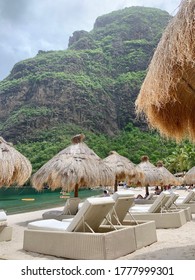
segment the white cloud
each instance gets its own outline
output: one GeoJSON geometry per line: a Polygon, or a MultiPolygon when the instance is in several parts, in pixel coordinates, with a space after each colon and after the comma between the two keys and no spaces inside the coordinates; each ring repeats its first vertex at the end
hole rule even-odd
{"type": "Polygon", "coordinates": [[[55,0],[33,0],[29,1],[25,0],[19,0],[15,1],[11,0],[0,0],[0,35],[1,39],[0,46],[0,59],[1,63],[0,74],[0,79],[5,78],[9,73],[16,62],[31,57],[35,56],[40,49],[45,50],[53,50],[66,49],[68,44],[68,40],[74,31],[79,30],[83,30],[90,31],[97,17],[122,8],[132,6],[140,6],[155,7],[167,10],[170,14],[174,14],[176,8],[177,8],[181,0],[157,0],[102,0],[104,1],[98,0],[55,0]]]}

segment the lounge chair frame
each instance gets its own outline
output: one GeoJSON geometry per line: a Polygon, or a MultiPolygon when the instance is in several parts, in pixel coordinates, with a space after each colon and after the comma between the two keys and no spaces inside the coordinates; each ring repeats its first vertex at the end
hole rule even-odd
{"type": "Polygon", "coordinates": [[[72,217],[76,214],[78,210],[78,206],[80,201],[80,198],[76,197],[72,197],[74,198],[69,198],[67,199],[65,204],[63,210],[52,210],[44,212],[42,216],[44,220],[45,219],[55,219],[61,221],[64,219],[72,217]]]}
{"type": "MultiPolygon", "coordinates": [[[[74,218],[75,222],[71,222],[72,225],[69,227],[69,231],[65,231],[39,230],[28,229],[24,231],[24,235],[23,248],[27,251],[29,251],[71,259],[115,259],[133,252],[137,249],[150,244],[156,241],[156,232],[155,223],[152,221],[139,221],[138,224],[133,221],[129,221],[127,225],[114,225],[110,222],[109,224],[102,224],[101,220],[107,217],[102,215],[97,224],[91,223],[91,218],[89,221],[85,219],[85,215],[81,215],[80,209],[76,216],[80,218],[74,218]],[[150,233],[152,228],[152,234],[150,233]]],[[[55,223],[64,223],[63,222],[55,221],[55,223]]],[[[91,214],[94,218],[94,213],[91,214]]],[[[112,208],[114,205],[114,200],[113,202],[112,208]]],[[[106,200],[111,198],[105,198],[106,200]]],[[[81,209],[83,209],[84,203],[81,209]]]]}
{"type": "MultiPolygon", "coordinates": [[[[131,207],[129,212],[131,215],[136,221],[149,220],[155,221],[156,227],[157,229],[162,228],[176,228],[180,227],[186,223],[187,221],[191,220],[191,212],[189,206],[184,209],[182,209],[170,208],[171,204],[170,201],[171,199],[173,204],[174,200],[170,193],[164,192],[165,193],[162,192],[154,202],[151,206],[147,204],[146,206],[142,205],[136,208],[134,206],[134,211],[132,211],[133,207],[132,208],[131,207]],[[165,207],[167,203],[168,207],[165,207]]],[[[125,221],[129,218],[128,214],[125,219],[125,221]]]]}
{"type": "MultiPolygon", "coordinates": [[[[24,235],[23,248],[28,251],[29,251],[71,259],[114,259],[130,253],[136,250],[136,243],[134,231],[134,228],[117,226],[117,230],[108,225],[109,226],[100,227],[101,223],[114,204],[114,200],[110,198],[100,199],[94,202],[95,198],[94,197],[93,202],[98,204],[90,206],[88,202],[92,202],[92,199],[87,199],[79,211],[73,219],[68,225],[64,231],[55,231],[55,227],[53,230],[34,230],[33,228],[40,222],[28,224],[31,228],[24,231],[24,235]],[[94,212],[97,215],[95,219],[94,212]]],[[[43,225],[53,221],[51,220],[43,220],[43,225]]],[[[62,224],[66,222],[53,220],[56,224],[62,224]]]]}
{"type": "Polygon", "coordinates": [[[5,212],[5,211],[0,209],[0,242],[5,241],[10,241],[12,238],[12,227],[8,226],[7,221],[7,216],[5,212]]]}
{"type": "Polygon", "coordinates": [[[175,208],[179,209],[183,209],[190,208],[190,210],[191,214],[195,214],[195,200],[194,202],[195,196],[195,190],[190,190],[190,191],[186,197],[184,197],[181,201],[180,199],[176,200],[174,204],[175,208]]]}
{"type": "MultiPolygon", "coordinates": [[[[136,249],[139,249],[146,246],[150,245],[155,242],[157,241],[156,226],[154,221],[147,221],[141,220],[143,221],[138,221],[133,217],[129,211],[129,209],[134,203],[134,193],[132,196],[132,192],[124,191],[119,191],[114,193],[112,197],[115,201],[115,203],[112,210],[108,213],[107,217],[110,222],[107,222],[113,225],[113,227],[117,225],[125,227],[133,227],[134,229],[135,236],[136,242],[136,249]],[[129,219],[129,220],[124,221],[124,219],[128,213],[129,219]]],[[[105,225],[105,220],[104,223],[105,225]]]]}

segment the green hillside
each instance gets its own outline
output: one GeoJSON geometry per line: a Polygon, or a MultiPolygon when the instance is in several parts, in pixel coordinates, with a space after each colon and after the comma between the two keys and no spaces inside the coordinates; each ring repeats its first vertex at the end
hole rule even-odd
{"type": "Polygon", "coordinates": [[[145,122],[136,118],[134,103],[143,81],[150,61],[163,31],[171,17],[168,13],[155,8],[131,7],[98,17],[94,24],[94,28],[90,32],[82,31],[75,31],[69,40],[68,49],[59,51],[41,51],[33,58],[22,61],[16,64],[7,78],[0,82],[0,135],[8,141],[12,141],[22,153],[32,161],[34,171],[60,150],[70,144],[70,138],[75,134],[82,132],[86,135],[86,143],[101,157],[107,156],[110,150],[115,150],[130,159],[137,164],[143,154],[148,154],[153,163],[160,159],[168,157],[175,150],[176,144],[161,138],[158,134],[149,131],[145,122]]]}

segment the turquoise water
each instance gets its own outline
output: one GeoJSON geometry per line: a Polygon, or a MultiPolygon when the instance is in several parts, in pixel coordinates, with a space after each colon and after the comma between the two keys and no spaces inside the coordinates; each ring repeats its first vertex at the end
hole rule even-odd
{"type": "MultiPolygon", "coordinates": [[[[60,193],[60,189],[56,191],[44,190],[42,192],[38,192],[30,187],[26,187],[24,188],[6,188],[8,189],[2,188],[0,190],[0,209],[4,209],[8,215],[13,214],[33,211],[61,206],[63,206],[66,200],[65,198],[60,198],[61,194],[60,193]],[[34,200],[25,201],[21,199],[32,199],[34,200]]],[[[83,189],[79,191],[79,197],[82,199],[92,196],[97,196],[102,194],[102,190],[98,189],[83,189]]],[[[70,196],[73,197],[73,193],[70,193],[70,196]]]]}

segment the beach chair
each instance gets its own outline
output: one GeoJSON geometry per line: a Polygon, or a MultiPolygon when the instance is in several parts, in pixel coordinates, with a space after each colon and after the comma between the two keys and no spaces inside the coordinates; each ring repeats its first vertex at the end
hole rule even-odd
{"type": "Polygon", "coordinates": [[[108,214],[107,217],[112,224],[118,224],[120,225],[124,219],[129,208],[133,206],[134,202],[134,193],[131,191],[116,191],[112,196],[112,198],[115,202],[114,206],[108,214]]]}
{"type": "Polygon", "coordinates": [[[174,205],[175,203],[176,208],[184,209],[185,208],[190,208],[191,213],[194,214],[195,214],[195,200],[194,202],[195,194],[195,190],[190,190],[188,194],[184,197],[177,197],[179,198],[175,201],[174,205]]]}
{"type": "Polygon", "coordinates": [[[179,198],[179,194],[173,192],[169,194],[171,195],[170,196],[166,203],[164,205],[163,210],[171,210],[171,208],[174,204],[177,199],[179,198]]]}
{"type": "Polygon", "coordinates": [[[43,213],[42,215],[43,219],[53,219],[60,220],[60,221],[68,217],[68,216],[72,216],[76,214],[78,210],[78,206],[80,202],[80,198],[76,197],[72,198],[68,198],[63,209],[64,210],[51,210],[43,213]]]}
{"type": "Polygon", "coordinates": [[[193,202],[193,200],[195,196],[195,190],[190,190],[187,195],[183,197],[179,197],[176,202],[177,204],[181,204],[182,203],[183,204],[191,202],[193,202]]]}
{"type": "MultiPolygon", "coordinates": [[[[191,214],[189,208],[183,209],[172,209],[169,211],[171,203],[170,201],[176,199],[172,197],[171,198],[171,193],[164,191],[159,195],[151,205],[145,204],[147,205],[136,205],[130,208],[129,211],[133,218],[137,220],[154,220],[156,225],[156,228],[176,228],[181,226],[186,223],[190,218],[191,220],[191,214]],[[165,206],[167,202],[168,206],[169,203],[169,207],[165,206]]],[[[127,218],[126,216],[125,221],[127,218]]]]}
{"type": "Polygon", "coordinates": [[[102,222],[113,206],[115,202],[111,197],[105,197],[103,198],[90,198],[86,199],[81,208],[73,218],[60,221],[53,219],[35,221],[28,224],[28,229],[24,231],[24,235],[23,246],[24,250],[71,259],[115,259],[130,253],[136,250],[136,243],[135,239],[134,228],[118,226],[115,228],[111,225],[101,227],[102,222]]]}
{"type": "Polygon", "coordinates": [[[156,229],[155,222],[153,221],[141,221],[131,220],[124,222],[124,219],[129,212],[129,208],[134,204],[134,195],[135,194],[130,191],[116,191],[112,196],[112,197],[115,202],[115,203],[113,207],[109,212],[107,216],[107,219],[104,219],[103,224],[107,224],[118,225],[127,227],[128,226],[134,228],[135,234],[136,244],[136,248],[139,249],[146,246],[150,245],[155,242],[157,241],[156,229]]]}
{"type": "MultiPolygon", "coordinates": [[[[161,203],[161,209],[165,210],[169,210],[174,204],[177,199],[178,199],[179,195],[179,194],[173,192],[171,193],[166,193],[168,194],[167,199],[167,201],[164,201],[162,205],[161,203]]],[[[135,205],[138,204],[141,204],[138,202],[137,204],[137,200],[135,200],[135,205]]],[[[151,200],[151,202],[149,204],[151,204],[156,200],[151,200]]],[[[157,195],[155,199],[159,197],[157,195]]],[[[151,206],[147,205],[148,208],[151,206]]],[[[148,204],[147,201],[145,204],[148,204]]],[[[144,202],[142,203],[143,205],[144,203],[144,202]]]]}
{"type": "Polygon", "coordinates": [[[139,205],[136,204],[130,208],[130,212],[143,212],[156,213],[160,213],[168,200],[169,200],[170,196],[170,193],[165,191],[162,191],[154,201],[152,204],[143,204],[139,205]]]}
{"type": "Polygon", "coordinates": [[[154,201],[158,196],[151,192],[146,198],[135,198],[135,204],[152,204],[154,201]]]}
{"type": "Polygon", "coordinates": [[[3,241],[10,241],[12,238],[12,227],[8,226],[7,223],[7,216],[5,212],[5,211],[0,209],[0,242],[3,241]]]}

